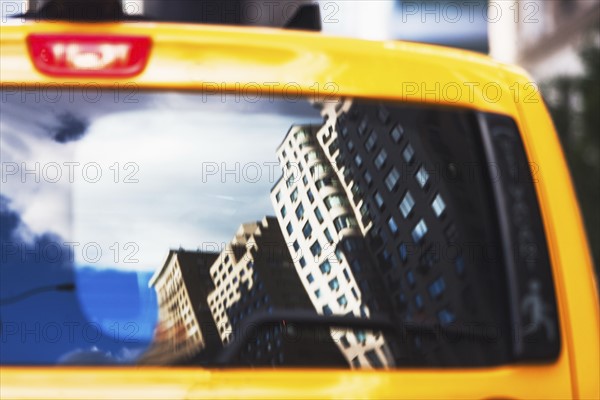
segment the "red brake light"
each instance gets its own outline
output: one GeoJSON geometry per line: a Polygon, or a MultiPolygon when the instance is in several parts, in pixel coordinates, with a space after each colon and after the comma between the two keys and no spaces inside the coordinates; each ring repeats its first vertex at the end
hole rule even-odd
{"type": "Polygon", "coordinates": [[[31,57],[35,66],[39,71],[48,75],[60,76],[130,77],[140,73],[147,64],[152,40],[148,37],[132,36],[90,35],[72,34],[30,34],[27,39],[31,57]]]}

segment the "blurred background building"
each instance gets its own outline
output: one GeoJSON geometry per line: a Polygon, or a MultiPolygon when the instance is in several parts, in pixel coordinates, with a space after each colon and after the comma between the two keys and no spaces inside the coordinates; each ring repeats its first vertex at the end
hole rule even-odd
{"type": "Polygon", "coordinates": [[[527,70],[538,85],[551,113],[562,143],[576,189],[597,271],[600,273],[600,178],[600,95],[600,0],[567,0],[541,1],[543,0],[497,1],[503,12],[512,18],[504,18],[496,24],[489,23],[490,55],[500,61],[517,64],[527,70]]]}
{"type": "Polygon", "coordinates": [[[553,1],[533,0],[497,2],[503,13],[513,18],[503,18],[496,23],[489,23],[490,55],[500,61],[517,64],[525,68],[536,81],[544,81],[559,76],[580,76],[585,74],[585,65],[579,54],[582,47],[586,45],[590,31],[598,27],[599,21],[600,2],[591,0],[559,0],[553,1]]]}

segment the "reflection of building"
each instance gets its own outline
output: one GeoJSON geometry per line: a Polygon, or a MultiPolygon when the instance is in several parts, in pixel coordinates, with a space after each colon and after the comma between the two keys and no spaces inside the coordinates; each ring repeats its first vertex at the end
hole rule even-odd
{"type": "MultiPolygon", "coordinates": [[[[310,126],[293,126],[277,151],[285,173],[271,191],[271,198],[276,210],[283,234],[291,252],[296,269],[317,313],[327,315],[336,314],[368,317],[371,313],[380,311],[384,302],[378,301],[377,295],[382,293],[383,289],[353,211],[342,186],[317,141],[315,128],[310,126]]],[[[388,366],[392,361],[383,336],[358,331],[344,333],[337,344],[349,363],[356,367],[363,366],[388,366]]]]}
{"type": "Polygon", "coordinates": [[[221,345],[207,302],[207,295],[213,288],[209,273],[209,268],[217,257],[216,253],[193,252],[181,250],[171,250],[163,266],[154,274],[149,284],[157,293],[159,312],[158,320],[152,345],[140,361],[140,363],[153,364],[176,363],[188,361],[196,356],[204,349],[203,355],[213,354],[220,349],[221,345]]]}
{"type": "Polygon", "coordinates": [[[276,219],[267,217],[260,222],[242,224],[231,241],[209,269],[215,288],[208,296],[208,302],[222,341],[226,344],[233,338],[235,326],[251,314],[262,311],[267,312],[272,311],[274,307],[288,309],[306,308],[309,304],[303,291],[297,283],[297,279],[293,272],[292,265],[276,219]]]}
{"type": "MultiPolygon", "coordinates": [[[[408,138],[408,130],[415,131],[405,117],[401,122],[386,109],[372,105],[358,106],[347,100],[340,105],[328,104],[322,113],[328,116],[325,128],[318,134],[322,145],[332,150],[327,153],[331,162],[335,162],[340,180],[356,214],[360,217],[362,232],[368,239],[369,245],[385,278],[395,309],[401,313],[418,313],[429,305],[428,297],[422,294],[428,288],[420,287],[412,301],[408,297],[410,286],[418,284],[419,269],[433,268],[438,254],[426,236],[443,237],[443,232],[432,232],[439,224],[431,219],[443,220],[447,214],[445,197],[430,176],[430,165],[423,156],[427,153],[419,142],[408,138]],[[416,246],[426,244],[418,260],[409,259],[409,252],[415,253],[416,246]]],[[[456,316],[449,310],[439,310],[440,322],[453,323],[456,316]]],[[[441,278],[433,283],[443,289],[445,281],[441,278]]]]}
{"type": "MultiPolygon", "coordinates": [[[[223,344],[229,344],[239,336],[237,331],[244,326],[244,320],[253,315],[280,310],[292,313],[296,310],[311,309],[311,303],[302,286],[296,273],[276,218],[267,216],[261,221],[241,225],[233,239],[226,247],[210,268],[210,273],[216,289],[208,295],[208,302],[223,344]]],[[[272,329],[260,330],[258,338],[247,344],[240,356],[242,360],[253,365],[303,365],[340,364],[343,360],[331,340],[311,340],[306,330],[303,340],[292,340],[285,336],[286,332],[281,327],[277,326],[272,329]]]]}
{"type": "MultiPolygon", "coordinates": [[[[382,276],[395,315],[394,320],[410,322],[434,323],[444,326],[456,323],[478,323],[484,326],[497,326],[497,315],[501,315],[493,294],[480,283],[499,278],[500,258],[495,254],[497,240],[489,228],[496,223],[489,211],[489,202],[484,202],[487,178],[486,169],[482,167],[477,139],[473,139],[473,117],[466,112],[407,106],[385,106],[372,102],[346,101],[324,104],[322,112],[326,122],[316,135],[330,165],[334,165],[338,181],[346,195],[377,266],[370,266],[382,276]]],[[[433,343],[432,360],[456,360],[463,356],[477,358],[478,343],[466,341],[443,347],[440,342],[433,343]]],[[[421,346],[417,339],[414,346],[421,346]]]]}

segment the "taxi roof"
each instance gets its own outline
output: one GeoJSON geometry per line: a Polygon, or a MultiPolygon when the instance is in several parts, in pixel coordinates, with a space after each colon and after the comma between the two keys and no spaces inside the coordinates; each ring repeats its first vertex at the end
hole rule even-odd
{"type": "Polygon", "coordinates": [[[103,87],[110,87],[117,83],[132,83],[143,89],[265,92],[293,97],[307,96],[328,97],[350,96],[458,106],[505,114],[513,114],[514,106],[506,79],[509,69],[489,57],[473,52],[433,45],[398,41],[374,41],[328,36],[319,33],[272,28],[149,22],[123,22],[71,23],[54,21],[27,22],[21,25],[3,27],[0,42],[2,48],[1,81],[5,84],[55,84],[92,82],[103,87]],[[68,77],[54,77],[43,74],[36,69],[28,53],[27,36],[34,34],[132,35],[148,37],[152,42],[148,63],[145,69],[133,78],[119,79],[68,77]]]}

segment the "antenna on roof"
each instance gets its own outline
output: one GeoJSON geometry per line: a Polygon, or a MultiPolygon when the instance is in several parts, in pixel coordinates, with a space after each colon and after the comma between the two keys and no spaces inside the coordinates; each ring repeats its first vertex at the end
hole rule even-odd
{"type": "Polygon", "coordinates": [[[322,28],[321,23],[320,9],[318,4],[304,4],[299,7],[294,14],[284,25],[284,29],[315,31],[319,32],[322,28]]]}
{"type": "Polygon", "coordinates": [[[41,0],[39,1],[31,1],[32,7],[25,13],[14,17],[27,19],[42,20],[82,21],[91,22],[114,21],[139,20],[143,20],[147,19],[138,15],[128,15],[123,10],[123,5],[121,0],[41,0]]]}

